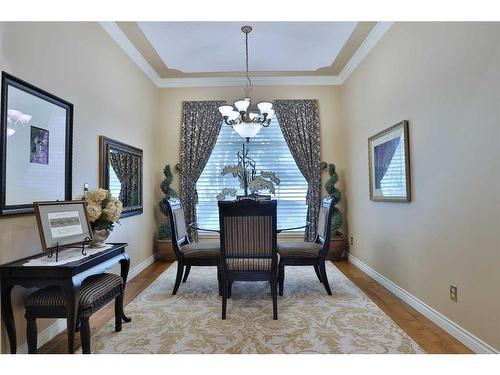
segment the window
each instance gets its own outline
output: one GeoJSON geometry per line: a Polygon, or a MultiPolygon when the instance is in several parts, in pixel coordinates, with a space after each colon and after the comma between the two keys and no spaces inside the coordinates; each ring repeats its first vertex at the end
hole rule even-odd
{"type": "MultiPolygon", "coordinates": [[[[306,223],[307,206],[305,201],[307,190],[307,182],[299,170],[290,152],[276,119],[273,119],[269,127],[261,129],[260,133],[250,140],[248,156],[255,160],[257,172],[261,170],[273,170],[282,182],[276,188],[276,195],[272,197],[278,201],[278,228],[302,226],[306,223]]],[[[219,227],[219,219],[216,195],[221,192],[223,188],[234,188],[238,190],[238,194],[244,194],[239,186],[238,179],[229,175],[221,176],[221,172],[224,166],[237,164],[237,152],[241,150],[243,139],[229,126],[223,123],[217,142],[204,170],[199,179],[196,186],[198,195],[197,214],[197,219],[200,226],[208,229],[219,227]]],[[[261,194],[267,194],[264,190],[261,194]]]]}

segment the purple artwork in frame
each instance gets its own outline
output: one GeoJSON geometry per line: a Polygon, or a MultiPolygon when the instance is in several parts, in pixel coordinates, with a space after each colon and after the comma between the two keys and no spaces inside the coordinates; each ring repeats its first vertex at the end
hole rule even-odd
{"type": "Polygon", "coordinates": [[[30,142],[30,162],[38,164],[49,164],[49,131],[45,129],[39,128],[31,125],[30,142]]]}
{"type": "Polygon", "coordinates": [[[370,199],[376,201],[411,202],[410,160],[409,149],[409,141],[408,120],[403,120],[397,124],[376,134],[368,139],[369,175],[369,187],[370,199]]]}

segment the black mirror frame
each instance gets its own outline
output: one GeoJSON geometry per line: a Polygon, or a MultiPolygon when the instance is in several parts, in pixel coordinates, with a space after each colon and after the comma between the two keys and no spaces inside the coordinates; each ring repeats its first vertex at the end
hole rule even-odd
{"type": "Polygon", "coordinates": [[[139,184],[138,188],[140,193],[140,205],[128,208],[124,207],[123,211],[120,218],[143,214],[143,150],[101,135],[99,138],[99,186],[104,189],[109,190],[109,167],[110,163],[109,158],[109,149],[111,148],[118,149],[137,156],[140,160],[139,165],[139,184]]]}

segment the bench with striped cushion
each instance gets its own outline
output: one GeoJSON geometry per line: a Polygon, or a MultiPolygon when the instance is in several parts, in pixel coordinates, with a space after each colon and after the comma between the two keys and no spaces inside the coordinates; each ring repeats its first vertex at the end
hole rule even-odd
{"type": "MultiPolygon", "coordinates": [[[[81,325],[81,335],[82,349],[83,353],[90,353],[90,334],[89,317],[113,300],[115,300],[115,329],[117,332],[121,330],[121,319],[123,308],[123,294],[124,286],[122,277],[118,275],[105,273],[91,276],[84,280],[81,287],[78,310],[77,316],[81,325]]],[[[37,347],[37,337],[36,318],[66,318],[66,300],[63,290],[57,286],[50,286],[39,290],[30,295],[25,301],[25,307],[27,323],[27,336],[29,353],[36,353],[37,347]]]]}

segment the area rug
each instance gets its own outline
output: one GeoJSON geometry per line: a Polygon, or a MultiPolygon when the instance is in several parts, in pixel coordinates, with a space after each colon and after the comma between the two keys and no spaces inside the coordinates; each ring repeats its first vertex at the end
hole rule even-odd
{"type": "Polygon", "coordinates": [[[323,286],[318,280],[312,267],[287,267],[286,274],[284,296],[278,297],[279,321],[272,320],[272,303],[269,284],[265,282],[233,283],[232,297],[228,301],[227,320],[221,320],[221,298],[218,294],[215,267],[193,267],[186,283],[182,283],[176,296],[171,295],[176,273],[177,264],[173,264],[136,298],[126,306],[126,314],[132,317],[132,323],[124,324],[122,332],[114,333],[114,320],[107,322],[103,328],[94,334],[92,344],[92,353],[321,353],[423,353],[422,349],[373,302],[340,271],[331,263],[327,261],[327,272],[333,295],[328,297],[323,286]]]}

